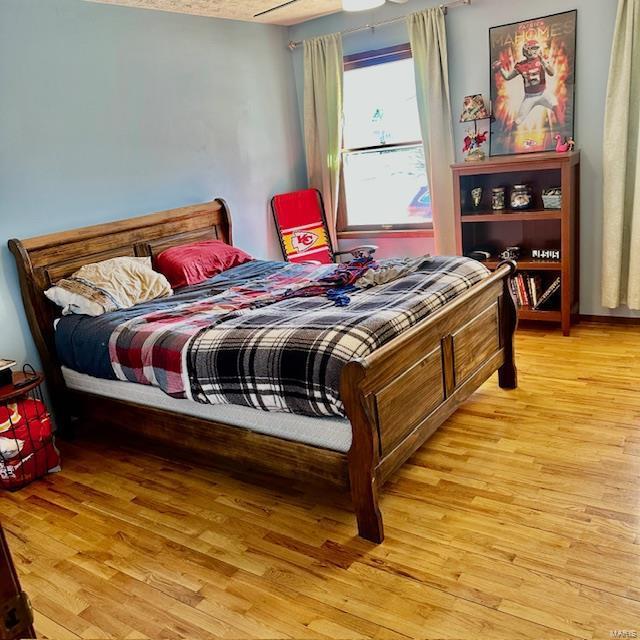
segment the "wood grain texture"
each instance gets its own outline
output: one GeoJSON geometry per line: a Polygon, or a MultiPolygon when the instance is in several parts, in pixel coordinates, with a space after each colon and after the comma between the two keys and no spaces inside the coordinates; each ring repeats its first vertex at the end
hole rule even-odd
{"type": "Polygon", "coordinates": [[[640,395],[640,334],[634,326],[580,323],[566,339],[558,329],[523,328],[517,334],[521,386],[507,395],[489,379],[389,481],[380,501],[385,514],[385,543],[375,546],[354,536],[350,503],[341,493],[306,491],[293,481],[260,486],[217,471],[169,462],[146,453],[99,442],[62,443],[64,471],[15,493],[0,495],[1,516],[21,580],[35,607],[37,632],[51,638],[408,638],[487,640],[607,639],[613,629],[637,629],[640,618],[640,483],[640,395]]]}
{"type": "Polygon", "coordinates": [[[514,347],[514,337],[518,324],[518,313],[517,304],[513,290],[511,286],[511,281],[505,280],[503,283],[503,295],[499,303],[500,308],[499,311],[500,323],[499,330],[500,344],[504,352],[504,364],[498,369],[499,387],[506,389],[516,389],[518,384],[518,379],[514,347]]]}
{"type": "Polygon", "coordinates": [[[492,173],[498,170],[509,171],[523,167],[532,170],[546,168],[550,166],[559,167],[566,166],[574,166],[580,162],[580,150],[575,150],[567,153],[547,152],[533,153],[502,156],[491,156],[480,162],[461,162],[452,164],[451,167],[457,172],[468,175],[473,175],[485,173],[492,173]]]}
{"type": "Polygon", "coordinates": [[[499,330],[499,302],[496,301],[469,322],[453,333],[454,373],[456,381],[463,382],[471,375],[488,359],[500,349],[499,330]]]}
{"type": "Polygon", "coordinates": [[[381,439],[381,451],[383,455],[394,448],[404,437],[403,423],[397,418],[405,413],[407,423],[412,425],[430,414],[445,398],[445,391],[443,387],[442,353],[440,344],[402,374],[375,394],[378,409],[377,416],[381,439]]]}
{"type": "Polygon", "coordinates": [[[35,632],[32,625],[33,621],[28,599],[23,593],[2,526],[0,521],[0,638],[11,640],[16,640],[20,638],[35,638],[35,632]]]}
{"type": "Polygon", "coordinates": [[[345,365],[341,378],[340,394],[345,406],[347,416],[352,426],[353,443],[348,455],[349,482],[352,504],[355,511],[359,535],[370,542],[379,543],[384,540],[384,532],[382,518],[379,506],[378,490],[379,484],[376,468],[381,455],[381,439],[373,414],[371,396],[364,398],[362,394],[362,385],[368,373],[363,362],[353,361],[345,365]]]}
{"type": "Polygon", "coordinates": [[[344,489],[348,489],[348,477],[345,456],[336,452],[251,431],[222,423],[206,420],[182,414],[177,421],[175,414],[165,410],[71,390],[70,399],[74,406],[74,413],[82,422],[82,433],[103,429],[107,431],[118,430],[114,438],[123,438],[131,442],[135,441],[140,447],[166,453],[170,451],[179,458],[234,470],[248,469],[253,473],[265,473],[330,485],[344,489]]]}

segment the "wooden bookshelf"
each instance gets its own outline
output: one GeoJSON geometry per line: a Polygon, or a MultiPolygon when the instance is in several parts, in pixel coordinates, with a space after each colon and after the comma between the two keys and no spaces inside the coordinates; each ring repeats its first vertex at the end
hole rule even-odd
{"type": "Polygon", "coordinates": [[[521,250],[518,266],[521,272],[538,273],[544,286],[560,275],[560,290],[547,305],[539,309],[523,306],[519,310],[519,318],[528,321],[541,321],[559,323],[565,336],[569,334],[573,317],[578,313],[578,286],[579,250],[578,243],[580,152],[561,153],[552,152],[490,158],[484,161],[459,163],[452,165],[456,222],[456,241],[458,253],[462,255],[475,250],[489,251],[491,258],[483,263],[493,270],[500,261],[498,254],[508,246],[519,246],[521,250]],[[533,207],[523,211],[506,209],[496,212],[491,209],[491,190],[498,186],[506,186],[506,198],[508,207],[511,189],[514,184],[529,184],[533,191],[533,207]],[[562,190],[561,209],[545,209],[542,200],[542,189],[560,186],[562,190]],[[537,260],[532,258],[530,250],[534,249],[560,249],[560,260],[537,260]],[[482,201],[477,209],[472,206],[470,191],[476,187],[483,187],[482,201]]]}

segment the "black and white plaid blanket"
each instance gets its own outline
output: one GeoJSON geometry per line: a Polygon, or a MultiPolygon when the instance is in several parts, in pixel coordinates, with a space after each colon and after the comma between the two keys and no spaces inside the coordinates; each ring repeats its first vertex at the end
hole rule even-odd
{"type": "Polygon", "coordinates": [[[364,357],[423,319],[487,276],[488,270],[478,262],[463,257],[435,257],[424,260],[418,271],[392,281],[350,294],[351,300],[347,306],[337,306],[325,297],[290,298],[259,308],[246,308],[227,315],[224,321],[202,330],[190,343],[185,353],[192,398],[199,402],[243,405],[269,411],[283,411],[316,416],[344,416],[344,408],[338,392],[342,367],[352,359],[364,357]]]}

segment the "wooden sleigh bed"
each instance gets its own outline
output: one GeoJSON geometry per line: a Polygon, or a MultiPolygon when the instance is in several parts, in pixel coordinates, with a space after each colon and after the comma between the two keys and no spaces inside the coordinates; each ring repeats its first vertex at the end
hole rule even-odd
{"type": "Polygon", "coordinates": [[[361,537],[379,544],[384,538],[382,518],[378,505],[378,489],[481,384],[498,370],[500,387],[509,389],[517,387],[513,342],[518,315],[509,284],[517,266],[512,262],[501,264],[493,274],[366,358],[350,362],[344,367],[340,385],[341,395],[352,430],[352,446],[345,454],[179,413],[69,389],[65,383],[55,349],[54,321],[59,311],[42,293],[61,278],[69,275],[85,264],[119,256],[152,256],[169,247],[198,240],[218,238],[232,244],[232,223],[226,202],[219,199],[212,202],[24,240],[11,239],[8,243],[17,263],[26,314],[41,357],[59,427],[68,429],[72,418],[117,429],[151,444],[176,448],[175,431],[179,425],[183,451],[199,461],[328,484],[350,491],[361,537]]]}

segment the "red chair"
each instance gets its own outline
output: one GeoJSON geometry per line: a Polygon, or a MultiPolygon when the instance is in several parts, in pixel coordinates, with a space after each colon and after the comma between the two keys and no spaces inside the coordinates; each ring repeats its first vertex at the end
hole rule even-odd
{"type": "Polygon", "coordinates": [[[308,189],[273,196],[271,206],[284,258],[290,262],[317,262],[323,264],[336,262],[338,256],[350,254],[356,257],[373,254],[378,247],[374,245],[363,245],[347,251],[336,251],[332,245],[327,225],[323,200],[320,191],[316,189],[308,189]]]}

